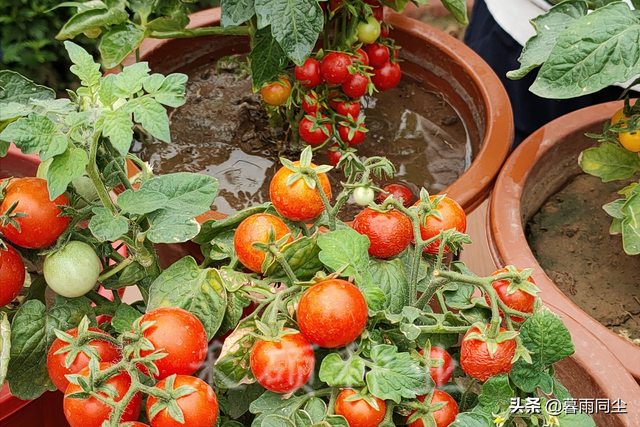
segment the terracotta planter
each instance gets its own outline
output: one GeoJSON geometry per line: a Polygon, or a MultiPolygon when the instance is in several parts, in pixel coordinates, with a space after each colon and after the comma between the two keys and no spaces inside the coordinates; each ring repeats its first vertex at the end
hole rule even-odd
{"type": "MultiPolygon", "coordinates": [[[[481,58],[459,41],[428,25],[387,10],[385,20],[394,27],[391,35],[403,49],[399,52],[403,61],[403,72],[422,82],[426,88],[443,93],[444,97],[459,113],[466,124],[471,143],[480,148],[476,157],[467,171],[443,192],[458,201],[468,214],[487,197],[497,174],[509,152],[513,136],[513,119],[508,97],[498,78],[481,58]]],[[[147,40],[140,46],[140,57],[142,61],[147,61],[154,72],[169,73],[204,64],[227,55],[249,53],[248,38],[237,36],[207,36],[191,39],[147,40]]],[[[220,18],[220,8],[215,8],[190,15],[190,28],[218,25],[220,18]]],[[[199,219],[215,218],[219,215],[211,212],[199,219]]],[[[134,63],[135,58],[128,57],[124,64],[134,63]]]]}
{"type": "Polygon", "coordinates": [[[542,291],[541,297],[545,302],[561,308],[565,313],[592,332],[602,343],[608,347],[636,379],[640,381],[640,348],[623,339],[596,321],[577,306],[558,289],[540,266],[529,247],[525,235],[524,226],[540,208],[547,198],[555,193],[570,179],[581,172],[577,160],[579,155],[584,149],[597,145],[597,141],[584,136],[585,132],[598,132],[602,130],[602,125],[622,106],[622,102],[611,102],[586,108],[566,115],[542,127],[523,142],[507,161],[497,180],[492,197],[488,222],[489,245],[495,263],[500,266],[511,264],[534,268],[533,277],[542,291]]]}

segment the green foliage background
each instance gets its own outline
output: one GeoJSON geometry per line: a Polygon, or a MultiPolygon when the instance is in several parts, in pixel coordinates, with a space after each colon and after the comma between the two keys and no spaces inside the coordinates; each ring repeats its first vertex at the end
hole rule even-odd
{"type": "MultiPolygon", "coordinates": [[[[67,88],[77,88],[77,79],[69,71],[71,64],[64,48],[63,42],[54,38],[68,19],[76,12],[76,8],[62,7],[47,13],[46,12],[61,3],[63,0],[1,0],[0,5],[0,48],[2,52],[2,58],[0,62],[0,70],[7,69],[16,71],[40,84],[62,91],[67,88]]],[[[84,36],[80,36],[73,40],[81,45],[97,58],[98,57],[97,42],[84,36]]],[[[212,7],[218,7],[221,0],[203,0],[197,3],[188,5],[192,12],[212,7]]]]}

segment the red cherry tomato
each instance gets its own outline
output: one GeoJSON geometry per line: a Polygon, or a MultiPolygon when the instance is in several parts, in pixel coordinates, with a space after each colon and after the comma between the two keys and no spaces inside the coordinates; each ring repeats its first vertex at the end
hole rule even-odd
{"type": "MultiPolygon", "coordinates": [[[[446,402],[446,406],[432,413],[436,423],[436,427],[447,427],[455,421],[455,419],[459,412],[458,406],[454,399],[447,393],[440,390],[435,390],[431,401],[431,405],[440,402],[446,402]]],[[[420,419],[419,419],[408,425],[408,427],[424,427],[424,422],[420,419]]],[[[419,396],[418,399],[423,403],[426,396],[419,396]]]]}
{"type": "Polygon", "coordinates": [[[335,84],[342,84],[347,80],[350,74],[348,68],[351,63],[351,58],[346,53],[340,52],[329,52],[323,59],[321,65],[321,74],[328,83],[335,84]]]}
{"type": "Polygon", "coordinates": [[[386,414],[386,402],[379,398],[372,396],[378,406],[377,410],[365,400],[361,399],[354,401],[350,401],[344,400],[357,393],[351,389],[345,389],[340,392],[336,400],[335,407],[335,411],[336,415],[341,415],[345,417],[350,427],[377,427],[382,421],[386,414]]]}
{"type": "MultiPolygon", "coordinates": [[[[63,404],[65,416],[68,422],[71,427],[101,427],[104,421],[108,420],[113,408],[95,397],[89,397],[88,399],[82,400],[68,397],[70,394],[82,391],[81,386],[74,384],[69,384],[66,390],[63,404]]],[[[125,395],[131,386],[131,378],[126,371],[121,371],[120,373],[107,380],[106,384],[114,387],[117,393],[114,401],[119,402],[125,395]]],[[[133,421],[137,419],[140,412],[142,399],[139,391],[133,397],[127,406],[121,418],[120,422],[133,421]]],[[[103,371],[112,366],[112,363],[104,362],[100,362],[100,371],[103,371]]],[[[77,374],[85,377],[89,377],[89,367],[87,367],[77,374]]],[[[103,392],[98,392],[98,396],[107,397],[103,392]]]]}
{"type": "MultiPolygon", "coordinates": [[[[535,296],[523,291],[519,289],[510,295],[508,292],[508,288],[511,283],[507,280],[499,280],[492,283],[492,286],[496,291],[501,301],[510,308],[516,310],[526,313],[532,313],[534,308],[535,296]]],[[[511,319],[516,322],[522,322],[526,319],[518,316],[511,316],[511,319]]],[[[492,276],[507,272],[509,271],[505,268],[492,273],[492,276]]],[[[491,306],[489,297],[485,293],[485,299],[488,305],[491,306]]],[[[530,277],[526,280],[534,284],[535,284],[534,279],[530,277]]],[[[504,317],[504,313],[500,309],[500,315],[504,317]]],[[[518,269],[518,273],[523,270],[518,269]]]]}
{"type": "MultiPolygon", "coordinates": [[[[186,386],[194,388],[196,391],[190,394],[180,397],[176,401],[177,405],[181,410],[184,416],[184,423],[179,422],[171,416],[168,408],[163,409],[151,419],[150,411],[154,404],[157,403],[158,399],[150,395],[148,399],[146,408],[151,427],[210,427],[215,425],[218,415],[219,404],[215,393],[209,385],[200,379],[195,377],[184,375],[179,375],[175,377],[174,390],[180,387],[186,386]]],[[[165,379],[158,383],[155,387],[161,390],[165,390],[167,380],[165,379]]]]}
{"type": "Polygon", "coordinates": [[[345,142],[352,146],[359,144],[364,140],[365,136],[365,132],[360,130],[356,130],[350,139],[349,135],[351,127],[340,125],[338,131],[339,129],[339,134],[341,139],[345,142]]]}
{"type": "Polygon", "coordinates": [[[285,103],[289,97],[291,93],[291,84],[287,78],[282,77],[273,82],[271,82],[265,86],[261,87],[261,94],[263,98],[266,103],[275,106],[279,106],[285,103]]]}
{"type": "Polygon", "coordinates": [[[372,82],[379,91],[389,90],[397,86],[401,79],[402,75],[401,69],[399,63],[392,63],[391,61],[387,61],[382,65],[374,69],[371,79],[372,82]]]}
{"type": "Polygon", "coordinates": [[[19,253],[11,246],[7,244],[7,251],[0,250],[0,307],[7,305],[16,298],[23,286],[26,274],[24,263],[19,253]]]}
{"type": "Polygon", "coordinates": [[[238,227],[234,236],[234,247],[239,261],[246,267],[255,272],[260,273],[266,256],[266,253],[253,247],[253,243],[264,243],[268,242],[269,231],[272,227],[275,232],[276,241],[289,234],[288,242],[292,242],[291,232],[287,225],[279,218],[273,215],[264,213],[259,213],[250,216],[243,220],[238,227]]]}
{"type": "MultiPolygon", "coordinates": [[[[442,221],[434,216],[429,216],[423,225],[421,220],[420,229],[422,239],[427,240],[439,234],[443,230],[455,229],[463,234],[466,230],[466,216],[461,206],[454,200],[448,197],[444,197],[436,207],[442,216],[442,221]]],[[[425,247],[424,252],[431,254],[438,254],[440,241],[438,240],[425,247]]],[[[430,196],[430,200],[434,200],[436,196],[430,196]]],[[[446,247],[445,252],[450,251],[446,247]]],[[[420,202],[418,201],[416,205],[420,202]]]]}
{"type": "MultiPolygon", "coordinates": [[[[464,372],[473,377],[483,382],[487,381],[490,377],[502,373],[509,373],[513,366],[511,361],[514,357],[517,345],[515,339],[512,339],[497,343],[497,349],[493,356],[490,355],[486,342],[476,339],[466,339],[472,332],[481,333],[477,327],[472,327],[467,333],[463,339],[461,347],[460,360],[460,365],[464,372]]],[[[500,333],[506,330],[500,327],[500,333]]]]}
{"type": "Polygon", "coordinates": [[[355,62],[360,62],[364,65],[367,66],[371,65],[369,63],[369,59],[367,53],[361,48],[360,48],[355,51],[354,56],[352,56],[352,61],[355,62]]]}
{"type": "Polygon", "coordinates": [[[339,279],[329,279],[312,286],[304,292],[300,300],[297,311],[297,320],[301,332],[309,341],[325,348],[334,348],[343,346],[355,340],[362,332],[366,325],[368,317],[367,305],[363,295],[357,287],[346,281],[339,279]]]}
{"type": "MultiPolygon", "coordinates": [[[[287,178],[295,172],[283,166],[278,171],[272,179],[270,185],[270,199],[274,207],[281,216],[294,221],[306,221],[314,218],[321,214],[325,209],[324,205],[317,186],[312,189],[305,183],[303,179],[296,180],[293,184],[287,185],[287,178]]],[[[325,173],[319,173],[318,177],[320,181],[322,189],[328,199],[331,200],[331,186],[328,178],[325,173]]],[[[295,161],[294,164],[299,166],[299,161],[295,161]]],[[[311,167],[315,167],[315,164],[311,163],[311,167]]]]}
{"type": "Polygon", "coordinates": [[[355,73],[350,75],[346,81],[340,86],[345,94],[350,97],[356,99],[366,94],[369,82],[369,78],[365,74],[361,73],[355,73]]]}
{"type": "Polygon", "coordinates": [[[268,390],[277,393],[290,393],[297,390],[309,381],[314,370],[315,364],[315,354],[309,341],[299,332],[282,336],[279,342],[261,340],[257,340],[251,351],[250,358],[251,370],[259,383],[268,390]]]}
{"type": "MultiPolygon", "coordinates": [[[[431,347],[429,358],[432,359],[439,359],[444,361],[443,365],[439,367],[429,367],[430,374],[436,385],[437,388],[447,383],[451,378],[453,374],[454,368],[453,360],[449,354],[445,349],[438,347],[431,347]]],[[[424,356],[424,350],[420,350],[420,354],[424,356]]]]}
{"type": "Polygon", "coordinates": [[[393,184],[388,184],[383,187],[382,186],[383,192],[379,194],[378,203],[383,203],[388,197],[393,196],[397,200],[402,199],[402,203],[404,207],[409,207],[413,201],[413,194],[411,190],[406,186],[398,183],[393,184]]]}
{"type": "Polygon", "coordinates": [[[206,358],[208,342],[206,332],[201,322],[191,313],[180,308],[172,307],[162,307],[150,311],[143,316],[141,322],[156,322],[143,332],[144,337],[150,341],[155,350],[141,351],[141,356],[145,356],[156,350],[160,350],[168,355],[154,362],[160,372],[155,379],[163,379],[174,374],[185,375],[191,375],[200,367],[206,358]]]}
{"type": "Polygon", "coordinates": [[[380,37],[383,38],[387,38],[389,37],[390,29],[389,25],[385,23],[381,23],[381,28],[380,37]]]}
{"type": "Polygon", "coordinates": [[[365,46],[365,51],[368,56],[371,67],[379,67],[389,61],[390,56],[390,52],[388,47],[384,45],[375,43],[365,46]]]}
{"type": "Polygon", "coordinates": [[[307,58],[304,63],[301,67],[296,65],[294,72],[296,79],[301,82],[302,85],[308,88],[314,87],[322,83],[322,76],[320,70],[320,62],[315,59],[311,58],[307,58]]]}
{"type": "MultiPolygon", "coordinates": [[[[339,148],[335,149],[337,150],[333,150],[329,149],[327,155],[328,153],[328,158],[330,163],[335,167],[338,163],[340,160],[342,153],[339,148]]],[[[333,143],[335,144],[332,144],[331,148],[336,147],[340,147],[338,143],[333,143]]]]}
{"type": "Polygon", "coordinates": [[[313,93],[309,93],[303,98],[302,105],[303,110],[308,114],[312,114],[320,112],[322,108],[320,104],[319,104],[317,100],[317,96],[313,93]]]}
{"type": "Polygon", "coordinates": [[[50,200],[46,180],[37,178],[14,179],[7,185],[5,198],[0,207],[0,215],[2,215],[18,200],[18,204],[12,213],[25,213],[25,217],[13,218],[19,226],[20,232],[11,222],[5,226],[0,226],[0,230],[6,238],[16,245],[30,249],[40,249],[55,243],[58,238],[66,229],[70,221],[70,217],[64,216],[58,216],[63,212],[56,206],[70,206],[65,194],[58,196],[54,201],[50,200]]]}
{"type": "MultiPolygon", "coordinates": [[[[65,362],[68,353],[64,353],[56,354],[56,352],[67,345],[67,343],[57,338],[55,339],[49,350],[47,358],[47,368],[49,376],[54,384],[60,391],[65,392],[70,383],[64,376],[70,374],[76,374],[88,366],[90,360],[90,356],[83,352],[78,353],[71,365],[67,369],[65,362]]],[[[115,363],[122,359],[122,353],[118,347],[104,340],[92,340],[87,344],[96,350],[100,357],[100,362],[106,362],[115,363]]],[[[66,332],[77,339],[79,329],[75,328],[66,332]]],[[[96,328],[89,328],[90,331],[102,334],[108,336],[106,332],[96,328]]]]}
{"type": "Polygon", "coordinates": [[[352,227],[359,233],[368,237],[370,241],[370,245],[368,251],[370,255],[382,258],[388,258],[396,255],[404,251],[411,242],[413,235],[413,230],[411,220],[401,212],[396,210],[392,210],[385,212],[378,212],[369,208],[365,208],[355,217],[352,227]]]}
{"type": "MultiPolygon", "coordinates": [[[[317,146],[326,142],[332,136],[332,128],[330,122],[322,123],[313,130],[314,122],[306,117],[303,117],[299,124],[299,135],[306,143],[312,146],[317,146]]],[[[314,116],[318,119],[324,119],[327,117],[317,112],[314,116]]]]}
{"type": "Polygon", "coordinates": [[[351,101],[340,101],[335,104],[335,111],[339,114],[343,116],[347,117],[351,116],[351,118],[356,119],[358,118],[361,108],[359,100],[353,100],[351,101]]]}

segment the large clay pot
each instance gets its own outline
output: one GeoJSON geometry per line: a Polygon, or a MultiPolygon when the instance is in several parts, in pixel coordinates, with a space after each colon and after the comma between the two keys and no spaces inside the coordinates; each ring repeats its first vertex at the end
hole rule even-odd
{"type": "MultiPolygon", "coordinates": [[[[400,55],[403,60],[403,72],[422,82],[430,90],[441,92],[449,103],[458,111],[466,125],[471,143],[480,148],[476,157],[467,171],[443,192],[459,202],[468,214],[485,200],[500,169],[509,152],[513,136],[513,118],[507,94],[495,73],[480,57],[458,40],[428,25],[387,10],[385,20],[394,28],[390,34],[402,48],[400,55]]],[[[249,49],[248,38],[239,36],[206,36],[192,39],[146,40],[140,47],[140,60],[148,62],[153,71],[165,74],[207,63],[228,55],[247,53],[249,49]]],[[[190,28],[219,25],[220,8],[203,11],[190,15],[190,28]]],[[[202,220],[219,217],[215,212],[198,218],[202,220]]],[[[130,56],[124,63],[129,64],[136,60],[130,56]]]]}
{"type": "Polygon", "coordinates": [[[583,136],[587,132],[601,132],[603,123],[611,118],[614,112],[621,108],[622,102],[617,101],[589,107],[570,113],[547,124],[528,137],[511,155],[498,177],[492,194],[488,226],[489,245],[494,262],[499,266],[514,265],[534,268],[533,278],[542,291],[540,295],[543,300],[560,308],[569,316],[592,332],[602,343],[608,347],[636,379],[640,381],[640,348],[623,339],[598,322],[577,306],[557,288],[538,263],[527,243],[524,226],[537,213],[544,202],[561,188],[572,178],[582,172],[577,160],[582,151],[598,144],[596,140],[583,136]]]}

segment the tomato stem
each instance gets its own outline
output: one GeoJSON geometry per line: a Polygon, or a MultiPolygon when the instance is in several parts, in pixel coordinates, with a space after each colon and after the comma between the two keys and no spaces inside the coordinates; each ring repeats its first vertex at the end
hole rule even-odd
{"type": "Polygon", "coordinates": [[[101,282],[111,277],[121,271],[133,262],[133,257],[128,257],[121,262],[116,266],[108,270],[98,277],[98,281],[101,282]]]}
{"type": "Polygon", "coordinates": [[[99,140],[101,132],[94,133],[90,148],[89,163],[86,170],[94,186],[103,205],[111,211],[114,215],[119,213],[115,205],[114,205],[101,180],[99,171],[96,163],[99,140]]]}
{"type": "Polygon", "coordinates": [[[247,36],[251,34],[249,26],[242,26],[225,29],[219,26],[213,26],[211,27],[206,27],[189,29],[185,29],[177,31],[150,31],[147,35],[148,37],[160,39],[185,38],[189,38],[207,35],[243,35],[247,36]]]}

